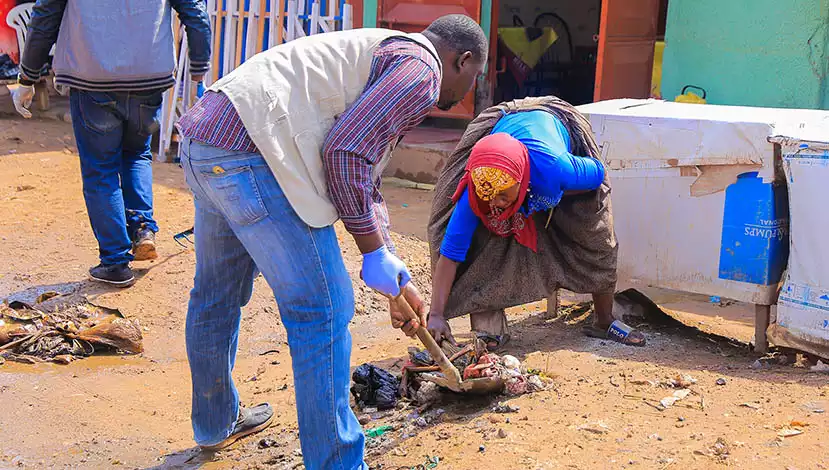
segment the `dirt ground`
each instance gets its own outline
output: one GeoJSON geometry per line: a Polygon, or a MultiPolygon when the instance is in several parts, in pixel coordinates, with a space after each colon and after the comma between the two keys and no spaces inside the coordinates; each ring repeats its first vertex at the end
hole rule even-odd
{"type": "MultiPolygon", "coordinates": [[[[189,420],[190,384],[184,345],[184,317],[194,271],[194,253],[173,243],[172,234],[192,226],[191,199],[177,165],[155,165],[156,214],[161,226],[158,261],[135,263],[141,279],[131,290],[107,290],[86,282],[87,268],[97,263],[97,250],[83,204],[76,152],[69,124],[0,117],[0,298],[19,298],[48,289],[92,296],[142,323],[145,352],[137,356],[99,355],[66,365],[6,363],[0,367],[0,468],[301,468],[289,351],[271,292],[260,277],[252,301],[245,310],[235,375],[244,403],[271,402],[277,411],[275,422],[268,430],[215,455],[200,454],[194,447],[189,420]],[[270,447],[259,446],[262,438],[273,438],[270,447]]],[[[510,352],[556,380],[553,389],[507,401],[521,409],[508,415],[490,411],[499,399],[467,399],[447,395],[437,406],[446,413],[422,428],[405,424],[414,418],[410,411],[376,415],[366,428],[392,423],[400,429],[370,443],[369,464],[382,469],[411,468],[437,455],[439,469],[670,468],[735,468],[808,469],[829,467],[825,437],[829,427],[824,409],[829,405],[827,377],[806,368],[774,364],[757,370],[747,347],[688,328],[647,325],[648,347],[632,348],[583,337],[579,332],[582,316],[547,316],[543,302],[512,310],[513,339],[510,352]],[[661,412],[653,404],[674,392],[658,384],[684,374],[695,378],[692,395],[661,412]],[[778,437],[786,427],[802,429],[800,436],[778,437]]],[[[346,234],[340,231],[344,256],[357,286],[357,314],[351,328],[354,335],[353,367],[368,361],[395,369],[414,343],[389,327],[385,303],[372,295],[357,281],[358,252],[346,234]]],[[[386,192],[395,229],[405,235],[424,237],[430,193],[390,188],[386,192]]],[[[398,249],[413,271],[417,283],[428,293],[427,245],[418,238],[398,236],[398,249]]],[[[751,336],[747,325],[728,321],[728,315],[692,310],[684,318],[696,327],[728,323],[751,336]]],[[[453,325],[458,332],[469,331],[463,318],[453,325]]],[[[688,311],[694,302],[671,300],[688,311]]]]}

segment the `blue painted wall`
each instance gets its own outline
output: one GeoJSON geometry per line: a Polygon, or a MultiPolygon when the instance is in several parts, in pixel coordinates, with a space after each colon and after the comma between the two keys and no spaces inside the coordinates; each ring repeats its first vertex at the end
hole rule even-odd
{"type": "Polygon", "coordinates": [[[706,88],[709,103],[717,104],[817,109],[829,109],[829,92],[827,85],[829,62],[829,0],[669,0],[666,45],[663,62],[662,94],[665,99],[674,99],[684,85],[692,84],[706,88]]]}

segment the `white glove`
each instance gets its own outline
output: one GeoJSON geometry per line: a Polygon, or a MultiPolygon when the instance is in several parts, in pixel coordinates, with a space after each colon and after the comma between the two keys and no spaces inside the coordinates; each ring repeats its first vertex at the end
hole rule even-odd
{"type": "Polygon", "coordinates": [[[34,86],[19,85],[11,91],[14,106],[18,113],[27,119],[32,117],[32,113],[27,109],[31,106],[35,93],[34,86]]]}

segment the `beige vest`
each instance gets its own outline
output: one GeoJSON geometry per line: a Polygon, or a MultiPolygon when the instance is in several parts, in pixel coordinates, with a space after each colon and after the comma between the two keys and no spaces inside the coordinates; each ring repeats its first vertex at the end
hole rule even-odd
{"type": "MultiPolygon", "coordinates": [[[[357,29],[346,31],[314,35],[289,42],[258,54],[211,86],[210,90],[223,92],[233,104],[253,142],[266,161],[293,208],[304,222],[313,227],[326,227],[337,221],[338,214],[329,197],[321,154],[324,140],[338,117],[359,97],[368,81],[374,52],[383,40],[397,36],[406,37],[424,46],[438,57],[435,47],[422,35],[379,29],[357,29]]],[[[373,171],[374,178],[379,178],[398,139],[394,139],[373,171]]]]}

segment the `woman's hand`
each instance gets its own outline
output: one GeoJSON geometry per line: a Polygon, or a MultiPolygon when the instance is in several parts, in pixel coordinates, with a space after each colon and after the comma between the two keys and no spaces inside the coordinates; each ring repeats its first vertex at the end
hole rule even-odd
{"type": "Polygon", "coordinates": [[[448,341],[453,345],[457,345],[457,344],[452,334],[448,321],[444,318],[442,314],[437,314],[433,312],[429,314],[428,323],[428,331],[439,345],[444,340],[448,341]]]}
{"type": "Polygon", "coordinates": [[[426,325],[426,316],[427,310],[426,305],[414,283],[410,281],[402,289],[402,294],[406,300],[420,319],[420,321],[410,321],[408,317],[400,310],[395,302],[390,300],[389,310],[390,310],[391,323],[394,328],[401,329],[408,337],[413,337],[419,328],[426,325]]]}

